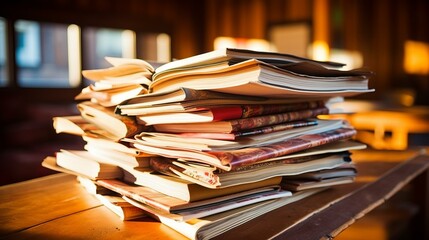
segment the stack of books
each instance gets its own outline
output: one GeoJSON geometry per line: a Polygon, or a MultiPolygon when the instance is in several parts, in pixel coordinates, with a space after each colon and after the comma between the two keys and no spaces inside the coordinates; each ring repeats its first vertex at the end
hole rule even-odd
{"type": "Polygon", "coordinates": [[[77,98],[82,101],[77,104],[81,116],[54,117],[54,127],[58,133],[63,132],[81,136],[87,143],[83,150],[62,150],[44,160],[43,165],[52,169],[77,175],[82,183],[123,219],[128,219],[148,214],[192,239],[211,238],[269,211],[316,193],[330,186],[353,182],[356,172],[350,151],[365,148],[364,144],[351,140],[356,133],[352,126],[341,120],[322,120],[317,116],[329,114],[330,104],[340,98],[373,91],[367,87],[371,72],[362,70],[342,71],[340,63],[316,61],[291,55],[271,52],[259,52],[241,49],[223,49],[164,64],[155,69],[141,59],[120,59],[110,60],[114,67],[106,69],[86,70],[83,75],[96,82],[84,90],[77,98]],[[111,85],[120,98],[100,98],[95,89],[111,85]],[[127,89],[136,83],[144,89],[137,93],[127,89]],[[151,81],[137,82],[143,76],[151,81]],[[103,197],[107,192],[112,197],[103,197]]]}

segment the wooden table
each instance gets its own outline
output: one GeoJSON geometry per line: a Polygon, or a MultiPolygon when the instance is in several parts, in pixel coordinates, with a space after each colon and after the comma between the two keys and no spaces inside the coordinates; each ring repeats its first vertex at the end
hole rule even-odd
{"type": "MultiPolygon", "coordinates": [[[[281,239],[331,239],[359,218],[381,204],[410,183],[418,187],[417,194],[420,204],[419,218],[417,222],[420,226],[416,236],[420,236],[424,239],[429,239],[428,230],[424,227],[429,225],[429,212],[428,207],[429,197],[428,181],[429,156],[414,150],[400,151],[385,151],[361,150],[353,153],[353,158],[357,163],[359,175],[355,183],[334,187],[266,214],[244,224],[218,237],[218,239],[264,239],[268,238],[281,239]]],[[[186,238],[173,230],[147,217],[136,220],[123,222],[112,212],[100,204],[96,198],[86,192],[76,181],[75,176],[63,174],[54,174],[46,177],[0,187],[0,234],[2,239],[174,239],[178,240],[186,238]]]]}

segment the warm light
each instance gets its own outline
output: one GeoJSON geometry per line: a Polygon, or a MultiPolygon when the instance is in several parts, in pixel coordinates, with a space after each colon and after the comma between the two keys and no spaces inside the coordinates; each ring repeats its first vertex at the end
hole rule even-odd
{"type": "Polygon", "coordinates": [[[314,60],[323,61],[328,61],[329,59],[329,47],[327,43],[323,41],[314,41],[311,47],[311,55],[314,60]]]}
{"type": "Polygon", "coordinates": [[[80,34],[80,30],[79,26],[73,24],[68,26],[67,31],[68,58],[69,78],[69,83],[71,87],[76,87],[80,85],[81,81],[81,55],[80,34]]]}
{"type": "Polygon", "coordinates": [[[157,61],[160,62],[169,62],[171,59],[171,53],[170,48],[171,42],[170,37],[168,34],[162,33],[163,34],[158,34],[156,39],[157,45],[157,61]]]}
{"type": "Polygon", "coordinates": [[[361,53],[357,51],[352,51],[340,49],[331,49],[330,51],[330,55],[329,60],[331,61],[338,62],[346,64],[342,69],[343,70],[349,70],[359,68],[363,66],[363,57],[361,53]]]}
{"type": "Polygon", "coordinates": [[[407,73],[425,75],[429,74],[429,44],[423,42],[413,41],[406,41],[404,48],[404,68],[407,73]]]}
{"type": "Polygon", "coordinates": [[[122,37],[121,35],[122,41],[122,57],[127,58],[136,58],[136,35],[134,31],[129,30],[125,30],[123,31],[122,32],[122,37]]]}
{"type": "Polygon", "coordinates": [[[262,51],[271,51],[273,48],[272,44],[268,41],[263,39],[253,39],[241,38],[221,37],[217,37],[214,41],[214,48],[215,50],[219,49],[230,48],[242,48],[251,50],[262,51]]]}

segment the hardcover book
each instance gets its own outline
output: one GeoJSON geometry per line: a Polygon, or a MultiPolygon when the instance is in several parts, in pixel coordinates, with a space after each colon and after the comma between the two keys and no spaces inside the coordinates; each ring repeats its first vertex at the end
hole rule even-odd
{"type": "Polygon", "coordinates": [[[212,169],[188,162],[181,162],[166,158],[152,158],[149,165],[154,169],[164,174],[171,175],[188,180],[209,188],[216,188],[221,186],[226,187],[263,180],[269,178],[279,176],[292,176],[327,169],[332,169],[343,165],[351,161],[347,152],[332,154],[323,154],[301,157],[289,158],[272,161],[263,162],[245,166],[229,171],[224,171],[216,169],[212,169]]]}
{"type": "Polygon", "coordinates": [[[178,158],[184,160],[189,160],[197,162],[201,162],[221,169],[229,171],[241,166],[250,165],[263,161],[308,149],[337,141],[349,139],[356,134],[356,130],[351,128],[341,128],[337,129],[315,134],[310,134],[301,136],[276,143],[257,147],[252,147],[234,150],[218,151],[193,151],[177,149],[168,149],[134,143],[133,146],[149,153],[156,154],[170,158],[178,158]]]}
{"type": "Polygon", "coordinates": [[[321,101],[315,101],[311,102],[301,102],[286,104],[244,105],[221,105],[210,107],[202,108],[198,111],[182,112],[175,112],[154,114],[142,115],[137,116],[137,121],[142,124],[149,125],[159,124],[180,123],[214,122],[237,119],[249,118],[254,117],[302,110],[319,108],[320,107],[324,107],[324,103],[321,101]]]}
{"type": "Polygon", "coordinates": [[[213,122],[187,123],[154,124],[153,126],[156,131],[161,132],[171,132],[175,133],[192,132],[204,132],[227,133],[238,132],[243,130],[250,129],[288,122],[306,119],[310,118],[314,118],[320,115],[328,114],[329,112],[328,108],[324,107],[319,107],[319,108],[300,110],[289,112],[244,118],[213,122]]]}
{"type": "Polygon", "coordinates": [[[322,133],[329,130],[333,130],[345,126],[341,120],[321,120],[309,119],[305,121],[292,122],[273,125],[265,127],[245,130],[239,132],[227,133],[177,133],[143,132],[136,135],[133,140],[125,139],[123,141],[162,148],[201,151],[214,151],[240,149],[242,148],[262,146],[284,141],[301,135],[322,133]],[[224,139],[230,137],[234,139],[224,139]]]}

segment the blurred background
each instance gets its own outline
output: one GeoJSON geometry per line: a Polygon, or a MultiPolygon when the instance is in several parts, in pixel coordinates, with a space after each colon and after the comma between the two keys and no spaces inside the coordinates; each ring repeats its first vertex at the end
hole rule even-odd
{"type": "Polygon", "coordinates": [[[186,57],[224,47],[235,47],[288,53],[319,60],[337,61],[347,63],[346,69],[367,68],[376,73],[369,83],[375,92],[348,99],[337,107],[344,113],[329,117],[348,118],[359,131],[358,139],[377,149],[403,150],[413,146],[428,145],[429,63],[429,2],[424,0],[262,0],[63,0],[16,0],[3,2],[0,8],[0,61],[1,153],[1,185],[53,173],[39,165],[41,160],[61,148],[82,148],[81,138],[55,134],[52,124],[52,117],[77,113],[74,98],[88,82],[80,76],[82,70],[108,67],[105,56],[140,58],[150,61],[163,62],[186,57]]]}

